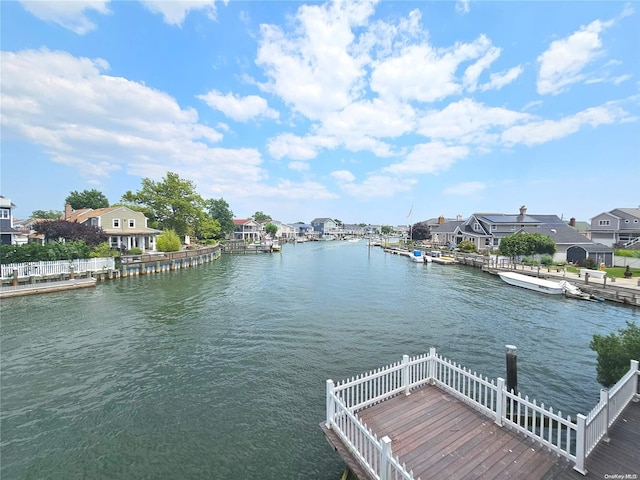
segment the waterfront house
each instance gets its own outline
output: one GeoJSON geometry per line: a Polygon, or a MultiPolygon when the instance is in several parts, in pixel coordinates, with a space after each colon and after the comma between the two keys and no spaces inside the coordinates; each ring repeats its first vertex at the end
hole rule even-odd
{"type": "Polygon", "coordinates": [[[567,261],[567,249],[573,246],[591,246],[595,244],[570,224],[566,223],[556,215],[548,215],[528,214],[526,207],[522,206],[517,214],[491,213],[474,213],[466,220],[445,221],[431,226],[432,237],[437,234],[439,243],[454,246],[463,241],[469,241],[474,243],[478,250],[497,250],[502,239],[517,233],[537,233],[548,236],[555,242],[557,251],[554,257],[554,261],[567,261]]]}
{"type": "Polygon", "coordinates": [[[329,235],[334,235],[342,233],[342,230],[339,226],[337,222],[330,218],[325,217],[323,218],[315,218],[311,223],[315,232],[316,232],[318,236],[329,235]]]}
{"type": "Polygon", "coordinates": [[[260,240],[263,232],[261,224],[250,218],[248,219],[233,219],[234,227],[233,237],[235,240],[252,241],[260,240]]]}
{"type": "Polygon", "coordinates": [[[19,242],[20,232],[14,228],[14,222],[12,212],[15,206],[10,199],[0,196],[0,244],[7,245],[12,245],[20,243],[27,243],[25,242],[19,242]]]}
{"type": "Polygon", "coordinates": [[[160,230],[149,228],[147,224],[148,220],[144,214],[133,210],[125,206],[119,206],[96,209],[85,209],[73,210],[69,205],[65,205],[64,220],[99,227],[107,234],[109,243],[112,247],[129,250],[136,247],[144,252],[156,252],[156,237],[162,233],[160,230]]]}
{"type": "Polygon", "coordinates": [[[636,208],[618,208],[608,212],[604,212],[592,218],[589,229],[591,239],[595,242],[601,243],[610,247],[625,248],[640,248],[640,207],[636,208]]]}

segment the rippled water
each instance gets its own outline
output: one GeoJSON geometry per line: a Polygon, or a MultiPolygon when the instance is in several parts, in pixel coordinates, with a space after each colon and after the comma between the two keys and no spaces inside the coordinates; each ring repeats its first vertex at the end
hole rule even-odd
{"type": "Polygon", "coordinates": [[[283,254],[222,257],[219,261],[192,269],[107,282],[94,289],[2,300],[1,310],[1,478],[6,479],[258,478],[263,479],[338,479],[344,467],[339,457],[329,448],[318,426],[324,417],[326,378],[338,380],[399,360],[403,354],[420,354],[435,346],[439,352],[490,377],[504,376],[504,344],[518,345],[519,388],[527,394],[568,413],[585,412],[596,403],[600,387],[595,380],[595,355],[588,346],[593,334],[615,332],[629,320],[638,321],[638,309],[549,297],[512,287],[472,267],[420,265],[360,243],[322,242],[284,246],[283,254]]]}

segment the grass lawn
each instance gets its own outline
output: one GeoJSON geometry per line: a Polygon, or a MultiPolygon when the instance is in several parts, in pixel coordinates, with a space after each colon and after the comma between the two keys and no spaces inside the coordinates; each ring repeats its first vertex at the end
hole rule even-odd
{"type": "MultiPolygon", "coordinates": [[[[605,269],[607,273],[607,277],[611,278],[613,277],[620,278],[624,278],[624,273],[626,269],[625,267],[610,267],[605,269]]],[[[631,268],[630,270],[634,279],[640,277],[640,269],[636,268],[631,268]]],[[[585,268],[583,267],[579,267],[567,266],[567,272],[578,273],[580,268],[585,268]]]]}

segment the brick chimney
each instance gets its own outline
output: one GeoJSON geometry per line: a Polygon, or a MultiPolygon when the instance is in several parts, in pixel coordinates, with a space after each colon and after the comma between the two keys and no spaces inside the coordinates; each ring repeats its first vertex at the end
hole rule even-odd
{"type": "Polygon", "coordinates": [[[443,216],[439,216],[438,219],[438,224],[441,225],[445,223],[445,217],[443,216]]]}
{"type": "Polygon", "coordinates": [[[64,220],[68,220],[74,210],[71,208],[70,204],[66,204],[65,206],[64,215],[64,220]]]}
{"type": "Polygon", "coordinates": [[[569,222],[569,226],[574,227],[575,229],[576,225],[576,221],[575,217],[571,217],[569,222]]]}

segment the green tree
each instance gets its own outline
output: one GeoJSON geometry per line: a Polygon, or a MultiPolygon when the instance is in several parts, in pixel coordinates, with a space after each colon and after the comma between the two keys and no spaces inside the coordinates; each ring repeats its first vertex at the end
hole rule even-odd
{"type": "Polygon", "coordinates": [[[589,347],[597,353],[597,381],[605,387],[609,387],[615,384],[629,370],[630,364],[630,360],[635,360],[640,359],[640,327],[633,322],[627,321],[626,328],[620,329],[618,334],[600,335],[594,334],[589,347]]]}
{"type": "Polygon", "coordinates": [[[205,202],[205,208],[212,219],[217,220],[220,226],[220,236],[224,237],[226,235],[233,233],[235,227],[233,221],[233,213],[230,208],[228,203],[222,198],[218,199],[210,199],[205,202]]]}
{"type": "Polygon", "coordinates": [[[156,239],[156,246],[158,251],[165,252],[170,252],[179,251],[181,248],[181,243],[179,238],[175,231],[171,230],[166,230],[156,239]]]}
{"type": "Polygon", "coordinates": [[[265,232],[271,236],[271,237],[275,237],[276,234],[278,230],[278,226],[272,223],[267,223],[264,228],[265,232]]]}
{"type": "Polygon", "coordinates": [[[261,211],[256,211],[258,212],[255,212],[252,218],[257,222],[268,221],[266,220],[271,220],[271,217],[261,211]]]}
{"type": "Polygon", "coordinates": [[[65,204],[69,204],[73,210],[89,208],[94,209],[109,207],[109,202],[106,196],[101,192],[95,189],[90,190],[83,190],[82,192],[74,191],[70,192],[69,196],[66,197],[65,204]]]}
{"type": "Polygon", "coordinates": [[[501,255],[507,256],[514,259],[521,256],[525,256],[537,254],[541,255],[545,254],[552,255],[556,253],[556,246],[554,241],[549,237],[545,235],[536,233],[519,233],[503,238],[500,243],[498,251],[501,255]]]}
{"type": "Polygon", "coordinates": [[[388,225],[383,225],[381,228],[381,233],[387,235],[392,233],[394,228],[388,225]]]}
{"type": "Polygon", "coordinates": [[[156,227],[165,230],[172,230],[179,236],[187,235],[195,233],[195,224],[199,219],[204,207],[204,200],[196,191],[194,182],[182,179],[176,173],[168,172],[161,182],[155,182],[147,178],[142,180],[142,189],[135,193],[128,191],[123,195],[121,201],[144,207],[149,216],[153,220],[156,227]]]}
{"type": "Polygon", "coordinates": [[[212,218],[203,212],[203,213],[197,220],[195,224],[195,234],[198,239],[207,240],[213,240],[221,237],[221,229],[220,224],[218,220],[212,218]]]}
{"type": "Polygon", "coordinates": [[[476,244],[474,242],[468,241],[463,241],[458,244],[458,248],[460,252],[467,253],[475,253],[477,250],[476,244]]]}
{"type": "Polygon", "coordinates": [[[59,219],[63,216],[63,212],[56,210],[34,210],[30,216],[31,219],[59,219]]]}

